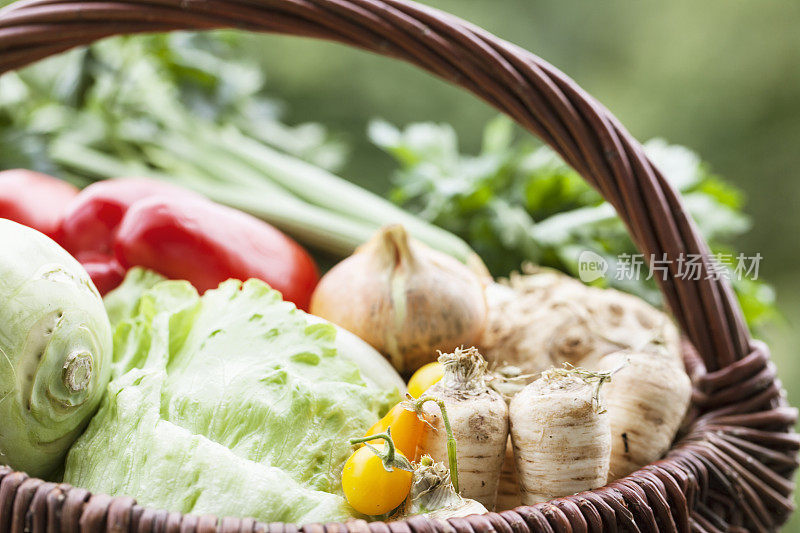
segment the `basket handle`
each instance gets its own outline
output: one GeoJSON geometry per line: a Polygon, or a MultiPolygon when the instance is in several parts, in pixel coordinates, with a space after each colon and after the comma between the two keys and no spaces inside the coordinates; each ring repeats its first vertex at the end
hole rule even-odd
{"type": "Polygon", "coordinates": [[[176,30],[201,30],[228,28],[289,34],[325,39],[405,60],[468,90],[506,114],[552,147],[615,207],[645,258],[666,259],[670,264],[667,279],[658,279],[668,306],[710,371],[729,366],[755,350],[738,304],[728,281],[713,275],[709,250],[673,187],[645,155],[642,147],[607,110],[579,87],[574,81],[539,57],[440,10],[403,0],[112,0],[107,1],[65,0],[33,0],[14,4],[0,11],[0,74],[21,67],[48,56],[113,35],[176,30]],[[676,273],[677,258],[691,254],[702,257],[699,279],[679,278],[676,273]]]}

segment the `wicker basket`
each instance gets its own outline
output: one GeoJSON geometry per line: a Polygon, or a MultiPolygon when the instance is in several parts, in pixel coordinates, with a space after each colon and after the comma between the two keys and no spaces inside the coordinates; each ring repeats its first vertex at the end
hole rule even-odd
{"type": "MultiPolygon", "coordinates": [[[[102,532],[180,532],[359,533],[499,533],[615,531],[771,531],[783,524],[793,509],[791,496],[800,440],[792,429],[798,413],[788,406],[765,345],[751,339],[729,284],[723,279],[678,280],[673,274],[660,285],[668,305],[687,338],[686,362],[695,384],[692,420],[684,438],[663,459],[601,489],[509,511],[436,522],[420,517],[393,523],[355,521],[322,525],[263,524],[250,520],[194,516],[142,508],[132,499],[93,495],[82,489],[42,481],[0,466],[0,532],[102,532]]],[[[541,59],[462,20],[426,6],[399,0],[34,0],[15,4],[0,12],[0,74],[45,57],[110,35],[190,29],[234,28],[323,38],[406,60],[476,94],[549,144],[616,208],[642,253],[674,260],[681,254],[704,254],[703,275],[708,271],[708,249],[674,190],[646,157],[642,148],[604,107],[579,88],[571,79],[541,59]]]]}

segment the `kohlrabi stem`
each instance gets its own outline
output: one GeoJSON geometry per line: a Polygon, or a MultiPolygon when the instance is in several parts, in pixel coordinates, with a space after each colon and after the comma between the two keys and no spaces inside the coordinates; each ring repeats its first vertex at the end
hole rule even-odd
{"type": "Polygon", "coordinates": [[[434,397],[424,396],[414,402],[415,407],[417,412],[420,413],[424,404],[430,401],[434,402],[439,406],[443,422],[447,436],[447,445],[448,459],[451,481],[457,494],[459,491],[457,461],[457,454],[456,441],[454,437],[445,405],[443,400],[434,397]]]}
{"type": "Polygon", "coordinates": [[[88,386],[91,379],[93,367],[92,355],[86,351],[77,351],[69,354],[66,359],[62,371],[62,380],[65,387],[72,393],[76,393],[84,390],[88,386]]]}

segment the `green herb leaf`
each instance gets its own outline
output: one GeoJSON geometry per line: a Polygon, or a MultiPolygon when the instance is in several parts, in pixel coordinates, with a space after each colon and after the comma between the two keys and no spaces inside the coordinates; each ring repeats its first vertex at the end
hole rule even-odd
{"type": "MultiPolygon", "coordinates": [[[[373,142],[394,157],[398,164],[391,199],[422,217],[464,238],[481,256],[494,275],[505,276],[527,261],[556,268],[574,276],[578,276],[578,254],[587,249],[606,259],[613,273],[619,255],[638,253],[613,208],[550,148],[525,140],[514,140],[512,122],[500,116],[486,125],[482,150],[477,156],[459,153],[454,131],[449,126],[429,123],[413,124],[401,130],[384,122],[373,122],[368,132],[373,142]]],[[[750,219],[742,212],[743,198],[741,192],[711,173],[699,156],[687,148],[656,139],[644,144],[647,153],[672,184],[684,194],[685,204],[714,252],[731,252],[731,244],[750,228],[750,219]]],[[[733,284],[751,327],[761,325],[777,315],[771,288],[761,280],[744,279],[733,284]]],[[[599,283],[633,293],[657,305],[661,303],[661,296],[653,280],[619,280],[607,277],[599,283]]]]}

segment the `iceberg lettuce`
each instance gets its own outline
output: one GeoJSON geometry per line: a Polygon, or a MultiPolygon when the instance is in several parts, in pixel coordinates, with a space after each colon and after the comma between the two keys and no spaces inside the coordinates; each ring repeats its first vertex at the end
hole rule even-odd
{"type": "Polygon", "coordinates": [[[121,288],[109,295],[105,301],[114,327],[113,379],[99,411],[67,457],[64,481],[97,492],[135,497],[140,504],[188,513],[254,517],[262,521],[313,522],[345,519],[354,515],[342,495],[340,483],[341,466],[352,451],[347,439],[363,434],[399,397],[396,391],[381,390],[364,382],[357,366],[337,352],[334,326],[314,322],[261,281],[229,281],[200,297],[187,282],[163,281],[143,271],[133,271],[121,288]]]}

